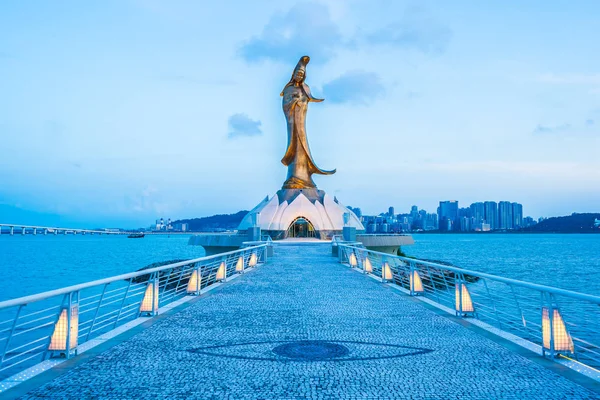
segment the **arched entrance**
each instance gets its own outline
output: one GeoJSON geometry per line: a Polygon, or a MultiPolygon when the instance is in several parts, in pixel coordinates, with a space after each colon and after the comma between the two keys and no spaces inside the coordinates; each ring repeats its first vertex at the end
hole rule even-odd
{"type": "Polygon", "coordinates": [[[286,235],[287,238],[312,238],[316,237],[316,233],[314,227],[310,221],[302,216],[295,219],[290,225],[287,230],[286,235]]]}

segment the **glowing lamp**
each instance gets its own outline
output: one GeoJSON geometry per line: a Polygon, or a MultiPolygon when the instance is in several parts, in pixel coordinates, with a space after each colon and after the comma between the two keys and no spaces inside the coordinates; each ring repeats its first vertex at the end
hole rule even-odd
{"type": "Polygon", "coordinates": [[[139,313],[146,313],[150,315],[156,315],[158,312],[158,307],[159,293],[158,282],[154,281],[149,281],[140,307],[139,313]]]}
{"type": "Polygon", "coordinates": [[[217,281],[224,281],[226,278],[226,273],[227,273],[226,269],[226,265],[224,261],[222,261],[217,271],[216,278],[217,281]]]}
{"type": "Polygon", "coordinates": [[[249,264],[248,262],[249,267],[255,267],[257,264],[258,258],[256,253],[252,253],[251,258],[250,256],[249,264]]]}
{"type": "Polygon", "coordinates": [[[195,294],[199,292],[200,287],[199,286],[200,281],[198,271],[198,269],[194,269],[190,278],[188,282],[187,291],[188,294],[193,293],[195,294]]]}
{"type": "Polygon", "coordinates": [[[384,262],[382,268],[382,278],[383,282],[386,282],[393,279],[393,274],[389,265],[388,262],[384,262]]]}
{"type": "Polygon", "coordinates": [[[421,294],[425,291],[424,290],[421,278],[417,270],[413,270],[410,276],[409,282],[410,284],[410,292],[412,296],[421,294]]]}
{"type": "Polygon", "coordinates": [[[352,252],[349,257],[349,263],[352,268],[354,268],[358,265],[356,255],[352,252]]]}
{"type": "Polygon", "coordinates": [[[244,261],[242,256],[240,256],[236,264],[236,272],[240,273],[244,272],[244,261]]]}
{"type": "Polygon", "coordinates": [[[570,335],[567,330],[559,310],[555,308],[550,309],[547,307],[542,307],[542,324],[543,346],[543,350],[549,350],[553,356],[555,352],[565,352],[573,354],[574,352],[574,346],[570,335]]]}
{"type": "Polygon", "coordinates": [[[370,261],[367,256],[363,262],[363,269],[365,273],[372,273],[373,270],[372,265],[370,261]]]}
{"type": "Polygon", "coordinates": [[[473,315],[475,310],[473,304],[470,294],[467,288],[466,284],[462,283],[456,283],[455,288],[455,306],[456,314],[464,316],[473,315]]]}
{"type": "Polygon", "coordinates": [[[53,351],[66,351],[67,357],[71,350],[76,349],[78,344],[78,305],[76,304],[71,306],[71,311],[69,312],[68,307],[62,307],[58,320],[55,325],[54,331],[51,338],[48,350],[53,351]],[[69,342],[69,351],[67,351],[67,339],[69,342]],[[70,313],[70,322],[69,319],[69,315],[70,313]]]}

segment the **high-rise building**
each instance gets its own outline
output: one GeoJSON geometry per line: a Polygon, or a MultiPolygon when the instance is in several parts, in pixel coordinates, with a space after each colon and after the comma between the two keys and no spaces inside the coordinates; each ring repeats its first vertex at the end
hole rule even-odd
{"type": "Polygon", "coordinates": [[[429,226],[431,226],[433,230],[438,230],[439,228],[439,222],[438,215],[434,213],[428,215],[429,226]]]}
{"type": "Polygon", "coordinates": [[[469,208],[459,208],[458,215],[459,213],[459,217],[465,217],[470,218],[471,216],[471,209],[469,208]]]}
{"type": "Polygon", "coordinates": [[[521,229],[523,226],[523,208],[522,204],[514,202],[513,201],[512,205],[513,229],[521,229]]]}
{"type": "Polygon", "coordinates": [[[460,229],[460,222],[458,221],[459,213],[458,201],[453,200],[451,201],[441,201],[438,209],[439,221],[439,229],[442,231],[451,231],[460,229]]]}
{"type": "Polygon", "coordinates": [[[415,205],[414,204],[411,208],[410,214],[413,219],[419,218],[418,217],[418,207],[415,205]]]}
{"type": "Polygon", "coordinates": [[[496,202],[492,201],[486,201],[484,204],[484,215],[485,223],[489,225],[489,229],[492,230],[498,229],[498,207],[496,202]]]}
{"type": "Polygon", "coordinates": [[[498,203],[498,229],[508,230],[509,229],[513,229],[513,208],[511,202],[507,201],[502,201],[498,203]]]}
{"type": "Polygon", "coordinates": [[[456,227],[459,227],[460,231],[465,232],[471,231],[473,229],[473,225],[471,219],[471,211],[470,207],[468,208],[459,208],[458,213],[459,221],[459,225],[456,227]]]}
{"type": "Polygon", "coordinates": [[[475,226],[479,226],[480,224],[484,223],[485,219],[484,203],[482,202],[478,202],[470,205],[471,213],[471,217],[474,218],[474,222],[475,226]]]}
{"type": "Polygon", "coordinates": [[[388,210],[388,214],[389,216],[393,216],[395,215],[394,208],[395,207],[390,206],[388,210]]]}
{"type": "Polygon", "coordinates": [[[472,230],[471,227],[471,218],[470,218],[466,216],[462,216],[459,220],[460,220],[460,231],[463,232],[468,232],[472,230]]]}

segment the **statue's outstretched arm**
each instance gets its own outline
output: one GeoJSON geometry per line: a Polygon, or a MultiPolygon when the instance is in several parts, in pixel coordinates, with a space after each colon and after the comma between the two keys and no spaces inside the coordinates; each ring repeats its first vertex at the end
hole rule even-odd
{"type": "Polygon", "coordinates": [[[310,102],[321,102],[325,100],[323,99],[319,99],[312,96],[309,86],[305,83],[302,84],[303,88],[303,89],[308,98],[310,102]]]}

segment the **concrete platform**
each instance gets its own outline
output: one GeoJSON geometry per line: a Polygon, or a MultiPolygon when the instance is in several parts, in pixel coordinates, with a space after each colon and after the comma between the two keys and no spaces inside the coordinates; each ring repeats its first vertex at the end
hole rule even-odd
{"type": "Polygon", "coordinates": [[[415,244],[412,235],[406,234],[356,234],[356,240],[363,243],[366,248],[370,250],[386,253],[395,255],[398,249],[404,246],[415,244]]]}
{"type": "Polygon", "coordinates": [[[71,368],[51,374],[42,374],[25,398],[86,398],[119,399],[130,398],[211,399],[451,399],[600,399],[593,382],[581,381],[585,387],[575,382],[579,375],[557,369],[556,364],[537,355],[513,351],[500,341],[469,328],[465,322],[443,315],[390,287],[337,263],[328,246],[291,244],[277,247],[275,257],[255,271],[220,287],[180,312],[162,319],[100,354],[73,362],[71,368]]]}
{"type": "Polygon", "coordinates": [[[247,233],[235,233],[206,233],[196,234],[190,237],[188,241],[188,245],[202,246],[205,250],[207,255],[211,255],[236,250],[242,247],[244,242],[249,240],[247,233]]]}

